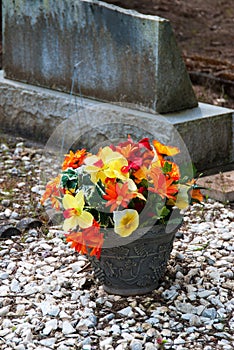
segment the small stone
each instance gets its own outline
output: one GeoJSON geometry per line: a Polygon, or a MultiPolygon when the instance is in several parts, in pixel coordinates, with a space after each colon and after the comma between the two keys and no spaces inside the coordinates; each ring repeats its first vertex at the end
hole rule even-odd
{"type": "Polygon", "coordinates": [[[223,236],[221,236],[223,240],[228,241],[234,238],[234,237],[233,233],[229,232],[226,232],[221,235],[223,236]]]}
{"type": "Polygon", "coordinates": [[[176,279],[183,279],[184,277],[184,276],[179,270],[176,274],[176,279]]]}
{"type": "Polygon", "coordinates": [[[168,329],[163,329],[161,332],[161,333],[163,337],[167,337],[167,338],[171,337],[171,331],[168,329]]]}
{"type": "Polygon", "coordinates": [[[128,341],[132,341],[133,340],[133,336],[130,334],[126,332],[122,332],[121,336],[126,340],[128,341]]]}
{"type": "Polygon", "coordinates": [[[5,329],[0,330],[0,337],[4,337],[11,332],[11,330],[7,328],[5,329]]]}
{"type": "Polygon", "coordinates": [[[41,345],[52,348],[54,345],[56,341],[56,338],[45,338],[47,339],[42,339],[40,342],[41,345]]]}
{"type": "Polygon", "coordinates": [[[176,252],[176,253],[175,257],[180,260],[184,260],[185,258],[184,254],[180,253],[181,252],[176,252]]]}
{"type": "Polygon", "coordinates": [[[21,316],[25,315],[25,311],[26,313],[25,309],[25,305],[23,305],[19,304],[18,306],[17,304],[16,311],[16,315],[21,316]]]}
{"type": "Polygon", "coordinates": [[[83,306],[87,306],[90,300],[90,297],[87,295],[83,295],[85,296],[80,296],[80,301],[82,305],[83,306]]]}
{"type": "Polygon", "coordinates": [[[79,272],[83,269],[81,268],[84,267],[85,263],[84,261],[78,261],[74,263],[69,266],[71,267],[73,272],[79,272]]]}
{"type": "Polygon", "coordinates": [[[43,330],[43,334],[45,335],[49,335],[52,330],[56,330],[58,326],[58,324],[57,319],[53,319],[48,321],[45,323],[45,328],[43,330]]]}
{"type": "Polygon", "coordinates": [[[130,349],[133,350],[142,350],[143,348],[142,343],[140,341],[134,340],[133,340],[130,345],[130,349]]]}
{"type": "Polygon", "coordinates": [[[145,316],[145,312],[139,307],[136,306],[135,309],[138,313],[139,315],[144,316],[145,316]]]}
{"type": "Polygon", "coordinates": [[[20,344],[14,347],[16,348],[13,349],[18,350],[26,350],[25,346],[22,344],[20,344]]]}
{"type": "Polygon", "coordinates": [[[214,336],[222,339],[231,339],[232,335],[226,332],[221,332],[219,333],[214,333],[214,336]]]}
{"type": "Polygon", "coordinates": [[[214,328],[220,331],[222,331],[224,328],[224,324],[220,323],[214,323],[213,326],[214,328]]]}
{"type": "Polygon", "coordinates": [[[147,323],[142,324],[142,325],[146,331],[146,327],[148,329],[152,327],[150,326],[154,326],[158,324],[160,323],[158,322],[160,322],[158,318],[154,317],[151,317],[145,321],[147,323]]]}
{"type": "Polygon", "coordinates": [[[175,339],[174,340],[174,345],[180,345],[185,344],[185,340],[179,337],[175,339]]]}
{"type": "Polygon", "coordinates": [[[196,306],[195,308],[192,304],[188,303],[183,303],[179,301],[176,300],[175,303],[175,307],[176,305],[177,310],[185,314],[195,314],[196,312],[196,306]]]}
{"type": "Polygon", "coordinates": [[[189,321],[193,315],[194,314],[188,313],[184,314],[182,314],[181,319],[189,321]]]}
{"type": "Polygon", "coordinates": [[[187,296],[190,301],[195,301],[197,297],[197,294],[192,292],[193,293],[188,293],[188,295],[187,296]]]}
{"type": "Polygon", "coordinates": [[[155,345],[153,343],[149,342],[148,342],[146,343],[145,344],[145,350],[155,350],[155,345]]]}
{"type": "Polygon", "coordinates": [[[1,205],[5,207],[11,206],[10,205],[11,201],[8,199],[4,199],[1,201],[1,205]]]}
{"type": "Polygon", "coordinates": [[[40,303],[40,307],[42,311],[43,315],[44,316],[48,314],[48,315],[56,317],[59,313],[60,312],[60,308],[58,306],[54,305],[47,301],[40,303]]]}
{"type": "Polygon", "coordinates": [[[11,291],[15,293],[19,293],[21,289],[20,284],[16,279],[13,279],[10,286],[11,291]]]}
{"type": "Polygon", "coordinates": [[[109,300],[105,301],[105,306],[109,308],[112,308],[113,304],[109,301],[107,301],[109,300]]]}
{"type": "Polygon", "coordinates": [[[21,188],[25,186],[25,182],[19,182],[17,185],[18,188],[21,188]]]}
{"type": "Polygon", "coordinates": [[[32,342],[33,335],[32,334],[31,329],[26,329],[23,333],[22,332],[23,342],[30,343],[32,342]]]}
{"type": "Polygon", "coordinates": [[[69,321],[65,320],[66,321],[63,321],[62,328],[62,332],[64,335],[73,334],[71,333],[76,333],[76,331],[72,325],[69,321]]]}
{"type": "Polygon", "coordinates": [[[108,336],[109,332],[104,330],[96,330],[95,333],[98,337],[104,337],[108,336]]]}
{"type": "Polygon", "coordinates": [[[36,185],[36,186],[31,187],[31,192],[41,195],[45,194],[44,193],[44,191],[41,187],[36,185]]]}
{"type": "Polygon", "coordinates": [[[5,208],[4,214],[6,218],[9,218],[11,215],[12,211],[8,208],[6,210],[5,208]]]}
{"type": "Polygon", "coordinates": [[[201,321],[200,317],[197,315],[192,315],[190,319],[189,320],[189,324],[192,326],[200,326],[202,322],[201,321]]]}
{"type": "Polygon", "coordinates": [[[149,328],[151,329],[148,329],[146,333],[148,337],[151,337],[149,338],[155,337],[156,333],[156,330],[153,328],[149,328]]]}
{"type": "Polygon", "coordinates": [[[5,272],[1,273],[0,274],[0,280],[4,280],[9,278],[9,274],[5,272]]]}
{"type": "Polygon", "coordinates": [[[10,219],[15,220],[17,220],[19,218],[19,214],[17,212],[13,211],[11,214],[10,219]]]}
{"type": "Polygon", "coordinates": [[[106,350],[108,345],[112,345],[113,339],[112,337],[109,337],[105,339],[101,341],[100,342],[100,349],[102,350],[106,350]]]}
{"type": "Polygon", "coordinates": [[[115,315],[112,313],[108,313],[110,314],[105,315],[103,319],[107,321],[110,321],[115,318],[115,315]]]}
{"type": "Polygon", "coordinates": [[[178,292],[175,290],[165,290],[162,294],[163,298],[166,300],[173,300],[178,296],[178,292]]]}
{"type": "Polygon", "coordinates": [[[198,292],[199,299],[200,298],[206,298],[210,296],[210,295],[214,295],[216,293],[213,291],[203,290],[205,291],[198,292]]]}
{"type": "Polygon", "coordinates": [[[132,317],[133,315],[132,308],[129,306],[123,309],[118,311],[118,314],[122,315],[120,316],[125,316],[132,317]]]}
{"type": "Polygon", "coordinates": [[[127,347],[123,344],[119,344],[115,349],[116,350],[125,350],[126,348],[127,347]]]}
{"type": "Polygon", "coordinates": [[[88,328],[95,327],[95,324],[89,319],[81,319],[77,325],[76,328],[78,330],[87,330],[88,328]]]}
{"type": "Polygon", "coordinates": [[[205,309],[202,313],[202,316],[213,320],[216,318],[217,314],[217,312],[215,308],[207,308],[209,309],[205,309]]]}
{"type": "Polygon", "coordinates": [[[113,335],[117,335],[121,333],[121,330],[119,325],[114,324],[114,326],[113,324],[110,330],[113,334],[113,335]]]}

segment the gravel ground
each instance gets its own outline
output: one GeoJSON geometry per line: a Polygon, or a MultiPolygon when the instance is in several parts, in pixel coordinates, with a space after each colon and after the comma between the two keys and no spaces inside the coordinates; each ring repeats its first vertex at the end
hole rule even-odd
{"type": "Polygon", "coordinates": [[[73,252],[65,242],[59,226],[49,226],[45,212],[38,203],[43,188],[39,184],[41,169],[40,160],[49,161],[43,154],[43,149],[28,147],[22,142],[1,142],[0,147],[1,162],[0,169],[0,314],[0,348],[4,350],[47,349],[69,350],[76,349],[113,349],[118,350],[125,349],[136,350],[171,349],[180,350],[195,349],[208,350],[219,349],[230,350],[234,348],[234,266],[234,210],[227,204],[222,204],[208,199],[203,207],[196,205],[185,212],[184,224],[176,238],[166,274],[159,289],[148,295],[128,298],[105,294],[101,285],[96,282],[86,258],[73,252]]]}

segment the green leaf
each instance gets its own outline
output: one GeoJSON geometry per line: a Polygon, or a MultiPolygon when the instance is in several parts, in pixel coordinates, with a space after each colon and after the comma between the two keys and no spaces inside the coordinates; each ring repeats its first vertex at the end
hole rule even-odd
{"type": "Polygon", "coordinates": [[[172,164],[171,164],[167,162],[166,161],[162,169],[164,173],[167,173],[171,171],[172,169],[172,164]]]}

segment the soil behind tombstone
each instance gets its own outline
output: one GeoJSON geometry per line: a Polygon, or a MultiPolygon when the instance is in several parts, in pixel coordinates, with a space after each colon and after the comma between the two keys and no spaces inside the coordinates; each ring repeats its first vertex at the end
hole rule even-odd
{"type": "Polygon", "coordinates": [[[234,5],[233,0],[173,0],[105,0],[105,2],[129,9],[133,9],[145,14],[156,15],[170,20],[178,43],[182,51],[183,56],[192,81],[199,100],[210,103],[214,103],[228,107],[234,108],[234,50],[233,46],[234,42],[234,5]]]}
{"type": "MultiPolygon", "coordinates": [[[[192,1],[184,0],[105,0],[105,2],[114,4],[125,8],[137,10],[142,13],[161,16],[170,20],[178,43],[182,51],[184,59],[196,92],[198,99],[205,102],[214,103],[228,107],[234,108],[234,50],[233,46],[234,40],[234,11],[233,0],[194,0],[192,1]]],[[[2,34],[0,29],[0,69],[1,67],[2,45],[2,34]]],[[[0,0],[0,19],[1,17],[1,6],[2,0],[0,0]]]]}

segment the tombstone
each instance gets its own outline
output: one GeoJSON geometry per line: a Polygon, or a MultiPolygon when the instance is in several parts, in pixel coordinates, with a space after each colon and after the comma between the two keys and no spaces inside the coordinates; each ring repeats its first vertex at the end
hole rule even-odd
{"type": "MultiPolygon", "coordinates": [[[[67,94],[71,89],[74,64],[79,64],[74,93],[82,92],[82,100],[77,97],[78,105],[88,110],[90,123],[96,122],[95,110],[102,110],[106,119],[126,120],[142,126],[141,134],[136,130],[137,137],[145,136],[143,127],[166,121],[178,131],[185,143],[193,161],[199,170],[233,162],[232,127],[232,110],[200,103],[198,105],[187,73],[168,20],[154,16],[149,16],[98,1],[86,0],[22,0],[15,2],[3,0],[3,64],[4,72],[0,76],[0,123],[3,130],[10,130],[18,134],[44,142],[67,116],[70,110],[75,111],[77,107],[67,94]]],[[[83,141],[90,141],[89,135],[84,135],[83,141]]],[[[96,139],[101,138],[101,132],[97,133],[96,139]]],[[[115,132],[122,133],[121,128],[117,128],[115,132]]]]}
{"type": "Polygon", "coordinates": [[[135,11],[126,10],[103,2],[88,0],[52,0],[48,1],[34,0],[18,0],[16,5],[12,1],[3,0],[4,23],[3,30],[5,43],[4,48],[4,71],[7,78],[21,81],[66,92],[70,92],[70,83],[74,64],[80,61],[79,70],[79,83],[83,96],[124,105],[131,104],[136,108],[145,107],[151,110],[161,113],[173,112],[197,106],[197,102],[182,58],[177,46],[171,26],[169,21],[160,17],[143,15],[135,11]]]}

